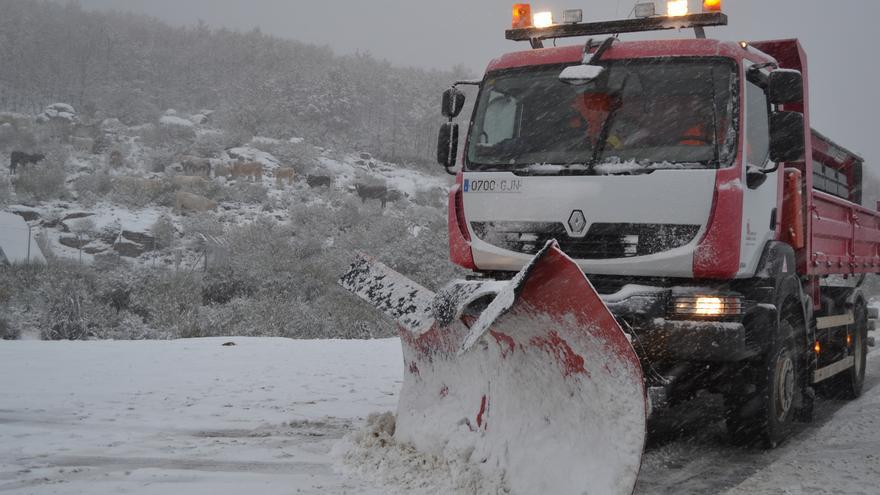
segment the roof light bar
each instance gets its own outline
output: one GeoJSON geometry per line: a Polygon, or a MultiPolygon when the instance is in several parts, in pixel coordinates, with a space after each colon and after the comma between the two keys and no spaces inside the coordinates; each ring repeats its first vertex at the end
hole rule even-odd
{"type": "Polygon", "coordinates": [[[661,16],[600,22],[552,25],[545,28],[530,27],[516,28],[507,30],[505,34],[506,39],[517,41],[531,41],[533,46],[539,45],[542,40],[558,38],[606,35],[662,30],[711,27],[712,26],[725,26],[729,23],[727,15],[721,12],[712,12],[708,13],[698,13],[675,17],[661,16]]]}

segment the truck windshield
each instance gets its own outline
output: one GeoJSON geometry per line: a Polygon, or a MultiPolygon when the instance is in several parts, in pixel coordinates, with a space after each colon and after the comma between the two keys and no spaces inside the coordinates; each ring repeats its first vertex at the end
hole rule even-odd
{"type": "Polygon", "coordinates": [[[469,170],[547,173],[634,173],[662,168],[717,168],[729,166],[734,159],[737,137],[736,75],[734,62],[723,59],[664,59],[609,61],[602,75],[587,85],[571,85],[561,82],[558,77],[564,66],[557,65],[508,70],[489,74],[483,84],[468,142],[467,166],[469,170]]]}

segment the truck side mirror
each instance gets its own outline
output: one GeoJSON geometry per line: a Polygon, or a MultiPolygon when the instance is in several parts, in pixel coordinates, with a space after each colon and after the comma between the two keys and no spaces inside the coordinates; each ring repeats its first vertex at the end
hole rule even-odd
{"type": "Polygon", "coordinates": [[[463,109],[465,101],[465,94],[455,88],[450,88],[443,93],[442,102],[442,112],[443,116],[451,119],[457,117],[463,109]]]}
{"type": "Polygon", "coordinates": [[[438,140],[437,153],[437,162],[448,169],[455,165],[458,150],[459,128],[457,123],[448,122],[443,124],[440,129],[438,140]]]}
{"type": "Polygon", "coordinates": [[[804,88],[802,75],[799,71],[786,69],[779,69],[769,73],[768,84],[768,96],[772,104],[780,104],[799,103],[804,101],[804,88]]]}
{"type": "Polygon", "coordinates": [[[805,139],[805,122],[803,113],[793,112],[780,112],[773,112],[770,117],[770,159],[776,163],[784,163],[799,162],[804,160],[806,150],[805,139]]]}

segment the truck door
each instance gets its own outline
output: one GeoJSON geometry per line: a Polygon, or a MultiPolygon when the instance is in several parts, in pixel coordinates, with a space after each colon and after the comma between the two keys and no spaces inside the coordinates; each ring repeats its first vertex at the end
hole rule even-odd
{"type": "Polygon", "coordinates": [[[744,65],[745,82],[743,145],[742,153],[744,165],[741,181],[743,185],[743,214],[739,278],[747,278],[753,276],[766,243],[775,238],[775,229],[779,171],[768,174],[766,181],[754,188],[748,188],[746,174],[749,168],[766,169],[772,167],[769,157],[770,134],[769,129],[770,104],[764,89],[748,77],[749,69],[754,64],[747,61],[744,65]]]}

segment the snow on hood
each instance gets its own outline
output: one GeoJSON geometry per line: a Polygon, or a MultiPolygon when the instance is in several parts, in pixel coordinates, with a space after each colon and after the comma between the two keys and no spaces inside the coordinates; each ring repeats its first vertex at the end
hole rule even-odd
{"type": "Polygon", "coordinates": [[[701,164],[691,164],[666,162],[644,163],[631,160],[623,162],[610,162],[597,164],[591,168],[585,164],[572,164],[568,165],[548,164],[533,164],[523,167],[522,170],[530,173],[554,175],[564,171],[573,171],[578,172],[591,170],[599,175],[604,175],[621,174],[659,170],[677,170],[703,168],[701,164]]]}

